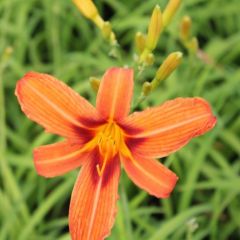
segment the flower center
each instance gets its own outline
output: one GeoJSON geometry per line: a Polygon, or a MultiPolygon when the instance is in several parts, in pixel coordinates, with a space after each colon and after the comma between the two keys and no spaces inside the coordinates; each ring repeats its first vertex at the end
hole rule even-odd
{"type": "Polygon", "coordinates": [[[112,160],[113,160],[114,156],[120,152],[122,153],[120,154],[127,156],[131,156],[131,154],[126,144],[125,143],[124,132],[117,124],[113,122],[109,122],[101,126],[97,129],[96,130],[96,134],[94,138],[86,144],[82,151],[91,151],[96,148],[98,148],[100,154],[100,158],[98,163],[96,166],[97,171],[99,176],[101,177],[108,162],[112,160]]]}
{"type": "Polygon", "coordinates": [[[123,135],[122,131],[118,125],[114,123],[107,123],[101,127],[97,135],[96,136],[96,144],[98,145],[99,151],[103,159],[102,160],[101,167],[99,163],[96,167],[99,175],[100,177],[102,175],[108,161],[110,161],[119,151],[124,144],[123,135]]]}
{"type": "Polygon", "coordinates": [[[112,156],[116,154],[118,152],[120,144],[121,144],[122,136],[121,130],[116,124],[112,123],[107,123],[109,124],[104,125],[100,131],[97,136],[97,142],[101,154],[104,155],[107,153],[108,153],[112,156]]]}

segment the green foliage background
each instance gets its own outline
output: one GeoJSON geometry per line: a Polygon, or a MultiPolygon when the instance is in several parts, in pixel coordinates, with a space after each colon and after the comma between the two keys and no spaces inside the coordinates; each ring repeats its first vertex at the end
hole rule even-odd
{"type": "MultiPolygon", "coordinates": [[[[240,128],[240,29],[239,0],[185,0],[173,22],[161,37],[157,50],[155,51],[156,63],[136,79],[136,98],[140,93],[141,81],[151,80],[157,68],[167,54],[180,50],[184,52],[184,59],[178,70],[154,92],[139,108],[160,104],[164,101],[178,96],[200,96],[206,98],[211,104],[214,112],[218,118],[218,123],[214,130],[205,135],[194,140],[180,151],[163,160],[165,164],[177,173],[180,179],[174,192],[169,199],[159,200],[151,197],[143,191],[136,188],[123,172],[119,189],[120,197],[117,219],[109,240],[159,240],[166,239],[177,240],[186,239],[190,240],[211,239],[240,239],[240,128]],[[186,14],[193,18],[193,34],[199,38],[201,48],[212,61],[207,63],[193,56],[189,56],[178,40],[180,18],[186,14]]],[[[97,0],[98,7],[105,20],[111,20],[113,28],[126,52],[123,55],[123,62],[108,57],[109,47],[97,29],[79,13],[70,0],[0,0],[0,171],[0,240],[65,240],[70,239],[68,232],[68,208],[71,191],[77,175],[77,171],[52,179],[45,179],[37,175],[33,165],[32,152],[34,147],[56,141],[57,137],[44,133],[40,127],[28,120],[21,111],[14,95],[16,81],[30,70],[50,73],[67,83],[82,95],[94,103],[95,93],[89,86],[88,76],[101,76],[108,67],[116,65],[121,66],[131,63],[134,52],[133,41],[136,31],[146,31],[150,13],[157,2],[164,9],[166,0],[120,0],[97,0]],[[14,51],[10,56],[6,55],[6,47],[11,47],[14,51]]]]}

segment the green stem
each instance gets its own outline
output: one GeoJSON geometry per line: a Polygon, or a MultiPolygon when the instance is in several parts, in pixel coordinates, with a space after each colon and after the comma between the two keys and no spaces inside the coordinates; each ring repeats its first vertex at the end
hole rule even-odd
{"type": "Polygon", "coordinates": [[[133,106],[133,111],[135,111],[140,105],[143,101],[146,101],[144,100],[148,97],[146,95],[145,97],[142,93],[138,98],[136,102],[133,106]]]}

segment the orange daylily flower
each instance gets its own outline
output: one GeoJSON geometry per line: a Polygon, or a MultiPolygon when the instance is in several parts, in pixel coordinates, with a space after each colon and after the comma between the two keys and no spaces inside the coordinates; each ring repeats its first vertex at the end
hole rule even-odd
{"type": "Polygon", "coordinates": [[[65,141],[40,147],[34,150],[34,163],[38,174],[47,177],[58,176],[78,167],[82,167],[72,193],[69,215],[69,223],[72,240],[101,240],[108,236],[113,225],[116,212],[116,202],[118,198],[118,185],[120,173],[120,163],[122,164],[127,174],[133,181],[137,185],[156,197],[165,198],[171,193],[178,179],[175,174],[155,159],[169,155],[187,144],[191,138],[198,136],[213,128],[216,122],[209,105],[206,101],[200,98],[179,98],[168,101],[161,106],[150,108],[142,112],[137,112],[128,116],[133,90],[133,69],[111,68],[105,74],[100,85],[95,108],[87,101],[62,82],[49,75],[31,72],[26,74],[17,84],[16,95],[23,111],[29,118],[42,126],[49,132],[65,137],[65,141]]]}

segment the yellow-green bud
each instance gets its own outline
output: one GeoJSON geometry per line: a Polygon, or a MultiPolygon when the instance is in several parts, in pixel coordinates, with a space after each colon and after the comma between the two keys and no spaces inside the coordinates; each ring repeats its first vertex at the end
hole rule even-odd
{"type": "Polygon", "coordinates": [[[144,83],[142,87],[142,95],[145,97],[149,95],[152,89],[152,84],[149,82],[144,82],[144,83]]]}
{"type": "Polygon", "coordinates": [[[153,64],[154,62],[155,57],[154,56],[152,53],[151,53],[147,54],[147,55],[145,59],[145,64],[149,66],[153,64]]]}
{"type": "Polygon", "coordinates": [[[138,53],[141,54],[143,51],[145,47],[146,40],[146,36],[142,33],[141,32],[137,32],[135,36],[135,45],[138,53]]]}
{"type": "Polygon", "coordinates": [[[102,30],[103,36],[107,39],[109,39],[111,35],[112,31],[111,23],[107,21],[106,20],[103,24],[102,30]]]}
{"type": "Polygon", "coordinates": [[[182,19],[181,23],[180,36],[181,40],[185,42],[190,38],[190,34],[192,22],[190,17],[188,16],[184,16],[182,19]]]}
{"type": "Polygon", "coordinates": [[[5,60],[9,58],[12,54],[13,52],[13,48],[9,46],[4,49],[2,58],[5,60]]]}
{"type": "Polygon", "coordinates": [[[188,43],[187,45],[189,50],[191,51],[189,52],[196,53],[199,47],[198,40],[196,37],[193,37],[188,43]]]}
{"type": "Polygon", "coordinates": [[[73,0],[74,3],[78,8],[83,15],[87,18],[91,20],[100,28],[102,28],[104,22],[100,15],[99,14],[97,9],[95,5],[92,0],[73,0]]]}
{"type": "Polygon", "coordinates": [[[103,36],[107,39],[109,40],[112,45],[116,45],[117,43],[115,35],[113,31],[112,32],[112,27],[110,22],[106,21],[103,23],[102,30],[101,28],[103,36]]]}
{"type": "Polygon", "coordinates": [[[80,11],[84,16],[90,19],[93,19],[97,14],[98,16],[98,11],[95,5],[92,1],[93,0],[73,0],[73,1],[80,11]]]}
{"type": "Polygon", "coordinates": [[[96,92],[98,92],[98,91],[100,84],[100,79],[99,79],[95,77],[90,77],[89,81],[90,81],[91,88],[96,92]]]}
{"type": "Polygon", "coordinates": [[[117,46],[118,44],[116,37],[114,32],[112,31],[110,35],[110,42],[113,46],[117,46]]]}
{"type": "Polygon", "coordinates": [[[179,7],[181,2],[181,0],[169,0],[169,1],[163,13],[163,26],[166,27],[170,23],[172,19],[179,7]]]}
{"type": "Polygon", "coordinates": [[[159,68],[157,72],[153,81],[152,82],[152,89],[154,89],[158,86],[161,81],[169,77],[172,72],[178,67],[181,62],[182,57],[182,53],[180,52],[173,52],[175,53],[171,53],[165,60],[159,68]]]}
{"type": "Polygon", "coordinates": [[[157,4],[153,11],[150,22],[149,24],[147,37],[146,42],[146,48],[147,48],[151,51],[155,49],[162,30],[162,15],[160,7],[157,4]]]}

